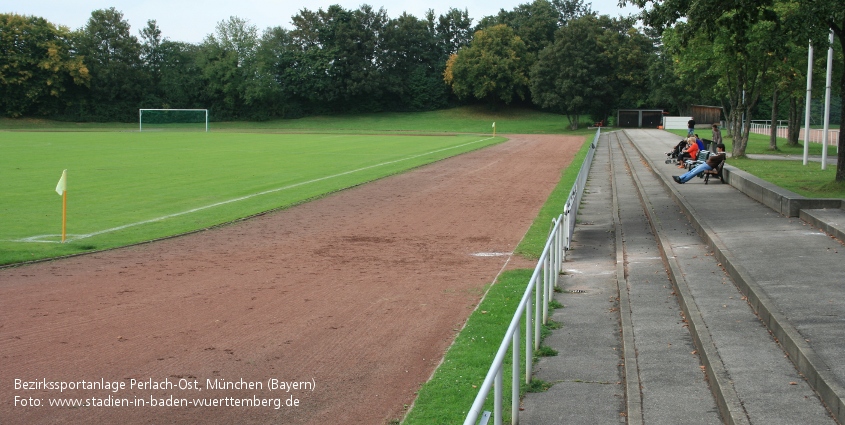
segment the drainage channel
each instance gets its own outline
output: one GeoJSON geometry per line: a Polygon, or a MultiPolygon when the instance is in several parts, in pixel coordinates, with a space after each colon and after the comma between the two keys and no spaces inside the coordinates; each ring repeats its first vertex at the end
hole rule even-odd
{"type": "Polygon", "coordinates": [[[704,368],[690,332],[688,317],[678,301],[677,292],[667,274],[664,254],[659,247],[659,229],[653,228],[644,197],[642,186],[636,177],[639,165],[630,161],[616,131],[609,136],[608,150],[612,168],[617,249],[617,265],[622,271],[618,273],[620,300],[620,310],[625,357],[628,407],[628,423],[665,424],[689,423],[716,424],[723,422],[711,394],[704,368]],[[630,382],[637,382],[637,389],[630,382]]]}

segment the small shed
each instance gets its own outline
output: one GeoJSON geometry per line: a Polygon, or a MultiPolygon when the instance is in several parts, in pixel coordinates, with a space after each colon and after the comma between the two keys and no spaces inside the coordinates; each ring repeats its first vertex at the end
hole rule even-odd
{"type": "Polygon", "coordinates": [[[713,124],[719,124],[721,120],[723,108],[720,106],[692,105],[692,116],[696,123],[696,127],[709,127],[713,124]]]}
{"type": "Polygon", "coordinates": [[[657,128],[662,125],[662,121],[664,113],[662,109],[620,109],[617,113],[617,126],[625,128],[657,128]]]}
{"type": "Polygon", "coordinates": [[[687,116],[683,117],[671,116],[665,116],[663,122],[663,128],[668,130],[671,129],[688,129],[688,121],[694,117],[687,116]]]}

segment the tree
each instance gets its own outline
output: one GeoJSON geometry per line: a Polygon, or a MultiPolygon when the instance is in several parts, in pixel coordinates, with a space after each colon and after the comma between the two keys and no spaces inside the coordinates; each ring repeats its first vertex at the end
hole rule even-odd
{"type": "Polygon", "coordinates": [[[533,56],[532,61],[542,49],[554,42],[554,35],[559,26],[562,18],[559,12],[549,0],[535,0],[531,3],[521,4],[511,11],[500,10],[497,16],[485,17],[479,24],[478,29],[483,29],[502,24],[511,27],[516,35],[522,39],[526,46],[527,52],[533,56]]]}
{"type": "Polygon", "coordinates": [[[622,107],[629,108],[646,106],[649,90],[648,69],[650,57],[654,55],[655,49],[651,41],[645,35],[634,28],[635,20],[631,18],[612,18],[607,15],[601,15],[596,18],[598,24],[602,30],[598,40],[599,50],[604,58],[603,62],[609,67],[605,72],[608,78],[609,89],[601,99],[600,109],[591,111],[595,121],[604,120],[615,109],[622,107]]]}
{"type": "Polygon", "coordinates": [[[715,78],[707,65],[712,54],[712,48],[709,53],[703,52],[706,60],[696,60],[690,61],[679,58],[679,54],[683,51],[676,44],[677,37],[674,37],[673,29],[667,29],[660,38],[652,30],[650,35],[653,45],[657,46],[656,53],[649,58],[648,73],[650,91],[647,97],[648,102],[653,105],[662,105],[666,109],[680,116],[690,115],[691,105],[698,103],[706,89],[707,96],[712,96],[715,78]],[[693,66],[694,70],[686,68],[693,66]]]}
{"type": "Polygon", "coordinates": [[[379,78],[378,59],[383,50],[384,29],[387,23],[386,13],[383,9],[375,10],[366,5],[354,11],[346,10],[336,4],[327,9],[314,12],[304,9],[291,19],[295,28],[291,31],[292,45],[296,47],[289,74],[290,79],[296,82],[296,95],[304,99],[313,107],[320,111],[333,112],[379,110],[378,101],[383,93],[383,86],[379,78]]]}
{"type": "Polygon", "coordinates": [[[0,14],[0,109],[6,116],[15,117],[32,114],[49,115],[63,109],[71,101],[65,92],[75,86],[86,86],[90,80],[88,70],[81,59],[71,53],[70,42],[70,34],[66,28],[58,27],[42,18],[12,14],[0,14]]]}
{"type": "Polygon", "coordinates": [[[577,129],[581,115],[602,109],[602,99],[611,92],[610,81],[611,65],[599,41],[604,32],[594,16],[588,15],[571,21],[557,31],[554,44],[548,47],[541,52],[537,61],[531,70],[531,91],[533,102],[543,108],[549,109],[566,115],[573,129],[577,129]]]}
{"type": "Polygon", "coordinates": [[[123,19],[123,14],[113,8],[93,11],[90,18],[78,37],[78,51],[91,73],[91,89],[82,109],[87,117],[103,121],[130,121],[135,119],[147,83],[142,69],[140,55],[141,47],[136,37],[130,35],[130,24],[123,19]]]}
{"type": "Polygon", "coordinates": [[[439,49],[444,55],[447,58],[456,53],[462,48],[469,45],[472,40],[473,35],[472,26],[472,20],[468,15],[468,11],[454,8],[450,8],[447,13],[439,16],[437,24],[435,28],[438,41],[439,49]]]}
{"type": "Polygon", "coordinates": [[[433,28],[433,15],[429,14],[430,20],[421,20],[403,13],[399,18],[390,20],[384,28],[384,42],[382,51],[378,58],[382,81],[389,98],[386,105],[392,109],[411,110],[428,110],[444,106],[448,95],[448,86],[442,81],[442,73],[445,62],[443,55],[438,49],[436,35],[433,28]]]}
{"type": "Polygon", "coordinates": [[[529,82],[525,65],[526,47],[522,40],[507,25],[497,25],[486,30],[477,31],[470,46],[463,48],[449,59],[443,78],[450,86],[459,99],[475,99],[487,101],[491,105],[500,102],[508,105],[516,96],[524,100],[529,82]]]}
{"type": "Polygon", "coordinates": [[[567,25],[569,21],[589,15],[595,15],[596,13],[591,10],[591,3],[584,3],[583,0],[551,0],[552,4],[558,12],[560,18],[559,27],[567,25]]]}
{"type": "MultiPolygon", "coordinates": [[[[672,25],[682,18],[687,18],[686,38],[702,33],[721,48],[719,58],[720,65],[733,64],[723,67],[726,71],[722,79],[730,96],[731,109],[729,120],[734,139],[734,156],[744,156],[749,123],[741,124],[740,117],[752,110],[769,75],[772,62],[781,55],[771,54],[784,46],[784,30],[798,44],[810,39],[816,48],[828,46],[827,35],[831,30],[839,41],[840,51],[845,34],[845,11],[840,0],[753,0],[741,2],[725,2],[718,0],[702,0],[694,2],[687,0],[669,0],[653,3],[648,0],[622,0],[622,4],[630,3],[644,9],[650,3],[652,8],[643,11],[642,16],[647,24],[661,31],[672,25]]],[[[840,133],[836,178],[839,183],[845,181],[845,131],[840,133]]],[[[840,81],[840,98],[845,101],[845,72],[840,81]]],[[[840,120],[845,120],[845,113],[840,113],[840,120]]]]}
{"type": "MultiPolygon", "coordinates": [[[[669,0],[652,5],[651,9],[643,11],[642,16],[646,23],[661,32],[684,16],[688,18],[688,22],[676,24],[676,29],[680,37],[682,46],[688,46],[694,41],[711,43],[714,54],[711,65],[720,75],[718,91],[729,99],[728,124],[734,139],[732,156],[744,157],[750,128],[750,120],[741,119],[749,115],[760,98],[775,57],[773,53],[778,47],[779,37],[772,37],[778,30],[778,17],[769,0],[757,0],[725,3],[719,0],[704,0],[690,3],[686,0],[669,0]]],[[[647,0],[631,0],[630,2],[642,8],[646,6],[647,0]]]]}
{"type": "Polygon", "coordinates": [[[155,20],[148,20],[147,25],[139,31],[141,38],[141,46],[140,57],[143,67],[151,86],[145,90],[144,103],[159,103],[161,92],[161,84],[163,60],[162,41],[162,33],[155,20]]]}
{"type": "Polygon", "coordinates": [[[218,22],[215,33],[208,35],[200,47],[198,62],[207,83],[206,93],[210,96],[212,110],[217,118],[237,118],[249,116],[246,106],[250,101],[256,83],[257,69],[256,56],[258,45],[258,35],[257,28],[244,19],[232,15],[228,20],[218,22]]]}
{"type": "Polygon", "coordinates": [[[212,106],[206,93],[207,83],[202,74],[202,70],[199,66],[198,61],[200,49],[199,45],[181,42],[176,42],[166,39],[161,42],[159,49],[161,55],[159,103],[153,104],[145,104],[145,107],[168,108],[207,108],[212,106]]]}

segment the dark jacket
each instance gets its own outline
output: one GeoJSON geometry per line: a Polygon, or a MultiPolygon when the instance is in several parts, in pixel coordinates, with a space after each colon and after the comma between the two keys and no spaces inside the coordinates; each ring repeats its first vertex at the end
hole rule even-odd
{"type": "Polygon", "coordinates": [[[723,152],[716,154],[709,157],[706,162],[707,162],[708,166],[709,166],[714,169],[721,163],[726,160],[726,154],[723,152]]]}

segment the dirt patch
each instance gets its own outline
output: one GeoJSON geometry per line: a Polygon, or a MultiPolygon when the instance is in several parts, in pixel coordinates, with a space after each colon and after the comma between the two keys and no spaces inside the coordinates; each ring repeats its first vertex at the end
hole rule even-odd
{"type": "Polygon", "coordinates": [[[509,257],[471,255],[480,252],[508,253],[514,249],[582,142],[582,137],[512,136],[509,142],[426,166],[286,210],[185,237],[79,257],[0,270],[0,423],[322,423],[375,424],[401,418],[419,386],[427,380],[489,283],[502,268],[509,257]],[[79,399],[90,404],[130,403],[130,407],[49,407],[49,398],[79,399]],[[151,407],[151,403],[193,403],[197,400],[219,406],[151,407]],[[40,399],[42,407],[14,407],[15,397],[40,399]],[[77,386],[63,392],[49,388],[53,382],[77,386]],[[25,381],[39,389],[21,389],[25,381]],[[283,390],[268,388],[275,381],[283,390]]]}

